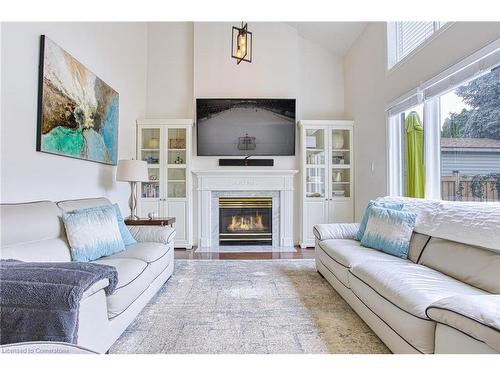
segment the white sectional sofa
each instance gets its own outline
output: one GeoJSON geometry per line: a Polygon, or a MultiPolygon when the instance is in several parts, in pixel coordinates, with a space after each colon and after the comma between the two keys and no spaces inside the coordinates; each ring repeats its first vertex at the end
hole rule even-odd
{"type": "Polygon", "coordinates": [[[462,203],[386,197],[380,200],[393,201],[402,201],[408,209],[414,209],[418,214],[417,223],[411,239],[408,259],[404,260],[373,249],[363,247],[355,239],[359,224],[324,224],[313,227],[316,238],[316,268],[325,278],[394,353],[500,353],[500,205],[484,203],[462,203]]]}
{"type": "MultiPolygon", "coordinates": [[[[172,274],[174,265],[174,245],[175,229],[168,227],[142,226],[129,226],[129,230],[138,243],[127,247],[124,251],[97,260],[94,262],[114,266],[118,273],[118,284],[113,294],[106,296],[103,289],[109,284],[107,280],[98,281],[86,291],[81,302],[79,316],[78,346],[101,353],[106,352],[172,274]]],[[[1,204],[1,246],[0,257],[4,259],[14,259],[33,262],[71,262],[70,251],[61,218],[62,212],[110,204],[106,198],[87,199],[63,201],[55,203],[50,201],[16,204],[1,204]]]]}

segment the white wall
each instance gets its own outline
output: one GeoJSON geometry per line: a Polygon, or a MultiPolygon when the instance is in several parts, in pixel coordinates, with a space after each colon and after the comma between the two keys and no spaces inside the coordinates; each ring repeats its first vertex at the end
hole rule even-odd
{"type": "Polygon", "coordinates": [[[301,117],[304,119],[344,119],[344,88],[343,59],[333,54],[316,43],[304,38],[299,38],[300,87],[300,99],[302,112],[301,117]]]}
{"type": "Polygon", "coordinates": [[[192,118],[194,113],[193,100],[193,22],[160,22],[147,24],[148,33],[147,40],[148,47],[147,52],[147,86],[146,111],[149,116],[161,118],[192,118]]]}
{"type": "Polygon", "coordinates": [[[135,119],[144,115],[146,92],[146,24],[142,23],[3,23],[1,37],[2,47],[1,76],[1,202],[16,202],[38,200],[57,200],[98,196],[106,196],[120,204],[124,212],[128,212],[128,184],[115,182],[115,167],[92,162],[36,152],[39,42],[40,34],[45,34],[116,90],[120,94],[119,111],[119,139],[118,158],[129,158],[135,156],[135,119]]]}
{"type": "Polygon", "coordinates": [[[355,161],[356,165],[355,182],[355,195],[356,217],[359,219],[369,199],[387,194],[386,155],[386,106],[398,97],[415,88],[422,82],[434,76],[494,40],[500,37],[500,23],[472,22],[459,22],[455,23],[431,40],[407,60],[390,72],[386,68],[386,45],[385,22],[370,23],[348,52],[344,59],[345,85],[345,117],[355,120],[355,161]],[[370,170],[373,162],[374,170],[370,170]]]}

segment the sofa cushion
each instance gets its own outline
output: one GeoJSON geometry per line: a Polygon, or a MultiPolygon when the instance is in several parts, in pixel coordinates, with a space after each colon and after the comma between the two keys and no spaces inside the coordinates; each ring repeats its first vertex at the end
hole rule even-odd
{"type": "Polygon", "coordinates": [[[367,262],[365,263],[360,263],[352,267],[350,271],[352,275],[367,284],[379,294],[386,299],[390,301],[406,312],[424,319],[428,319],[425,313],[426,308],[434,302],[447,297],[462,294],[477,295],[487,293],[485,292],[426,267],[408,262],[367,262]]]}
{"type": "Polygon", "coordinates": [[[38,202],[33,202],[18,204],[2,204],[0,209],[1,237],[0,235],[2,247],[17,244],[59,238],[64,236],[64,232],[60,216],[60,211],[55,203],[47,201],[42,201],[38,202]]]}
{"type": "Polygon", "coordinates": [[[378,322],[376,324],[382,326],[387,326],[383,330],[387,329],[392,331],[414,349],[418,352],[430,354],[434,352],[434,335],[436,327],[436,323],[428,319],[424,319],[410,314],[404,311],[390,301],[382,297],[366,283],[349,273],[349,279],[350,289],[353,294],[358,300],[358,302],[362,304],[381,320],[384,323],[378,322]]]}
{"type": "Polygon", "coordinates": [[[367,210],[368,214],[368,220],[365,232],[360,242],[364,246],[380,250],[386,253],[399,257],[403,259],[407,259],[408,255],[409,244],[415,224],[417,214],[412,212],[400,211],[382,207],[372,206],[367,210]]]}
{"type": "Polygon", "coordinates": [[[71,212],[62,214],[68,240],[71,246],[71,256],[73,261],[79,261],[84,262],[94,260],[104,256],[108,256],[117,252],[125,250],[125,247],[119,229],[115,209],[111,206],[102,206],[98,207],[75,210],[71,212]]]}
{"type": "Polygon", "coordinates": [[[500,294],[500,253],[495,252],[482,248],[442,239],[433,237],[428,243],[423,252],[419,263],[466,283],[495,294],[500,294]]]}
{"type": "Polygon", "coordinates": [[[345,267],[349,268],[362,262],[385,261],[405,262],[406,261],[396,257],[374,249],[363,247],[357,240],[341,239],[335,239],[331,240],[326,240],[319,243],[320,248],[336,261],[345,267]]]}
{"type": "Polygon", "coordinates": [[[359,225],[358,231],[356,235],[356,240],[361,241],[366,229],[369,217],[369,213],[371,208],[375,206],[387,208],[397,210],[402,210],[404,205],[403,203],[399,202],[393,202],[373,201],[373,200],[368,203],[364,215],[359,225]]]}
{"type": "Polygon", "coordinates": [[[137,259],[125,258],[110,259],[106,257],[93,262],[108,265],[115,267],[118,273],[118,283],[114,293],[106,297],[107,299],[108,317],[110,318],[114,317],[122,312],[149,286],[147,274],[147,263],[137,259]]]}
{"type": "Polygon", "coordinates": [[[348,271],[350,267],[361,262],[384,261],[388,261],[405,262],[405,260],[386,254],[380,251],[364,247],[362,247],[358,241],[346,239],[333,239],[319,242],[318,245],[322,251],[322,253],[317,254],[325,266],[329,268],[332,273],[347,287],[349,287],[348,271]],[[340,272],[335,272],[336,270],[340,272]]]}
{"type": "Polygon", "coordinates": [[[351,268],[349,276],[349,284],[354,294],[401,337],[416,349],[423,353],[434,353],[434,341],[435,323],[428,318],[425,311],[431,304],[443,298],[461,294],[477,295],[486,294],[485,292],[451,278],[431,269],[408,261],[404,262],[374,262],[359,263],[351,268]]]}
{"type": "Polygon", "coordinates": [[[473,338],[486,344],[500,353],[500,295],[462,295],[445,298],[434,303],[427,308],[426,313],[430,319],[458,330],[473,338]]]}
{"type": "Polygon", "coordinates": [[[170,250],[169,246],[160,243],[150,242],[139,242],[132,245],[126,247],[124,251],[114,254],[106,259],[127,258],[138,259],[143,261],[147,263],[152,263],[158,260],[170,250]]]}
{"type": "Polygon", "coordinates": [[[428,243],[431,237],[427,235],[421,234],[413,231],[409,244],[408,259],[417,264],[421,256],[422,252],[428,243]]]}
{"type": "Polygon", "coordinates": [[[93,198],[77,199],[61,201],[57,202],[57,206],[64,212],[70,212],[79,209],[91,208],[96,207],[102,206],[111,205],[111,202],[106,198],[100,197],[102,198],[93,198]]]}
{"type": "MultiPolygon", "coordinates": [[[[131,305],[169,265],[173,258],[173,252],[167,251],[159,258],[150,257],[156,261],[148,264],[146,261],[131,257],[105,257],[94,262],[113,266],[117,269],[118,275],[118,284],[114,293],[107,297],[108,316],[110,319],[116,317],[131,305]]],[[[159,255],[158,249],[151,250],[151,254],[159,255]]],[[[139,247],[131,250],[139,251],[141,248],[139,247]]],[[[148,251],[145,247],[141,249],[146,252],[148,251]]]]}
{"type": "Polygon", "coordinates": [[[71,262],[70,248],[67,242],[64,238],[56,238],[54,239],[50,239],[12,245],[8,246],[3,246],[0,250],[0,258],[5,259],[15,259],[27,262],[71,262]]]}
{"type": "Polygon", "coordinates": [[[118,273],[118,282],[115,290],[125,287],[136,279],[140,274],[144,272],[147,267],[147,263],[143,261],[137,259],[125,258],[111,259],[110,257],[104,257],[99,259],[92,262],[93,263],[103,264],[115,267],[118,273]]]}

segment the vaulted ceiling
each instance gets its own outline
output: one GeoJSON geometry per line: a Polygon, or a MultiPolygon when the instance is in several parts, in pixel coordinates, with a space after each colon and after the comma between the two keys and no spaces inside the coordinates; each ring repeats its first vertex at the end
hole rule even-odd
{"type": "Polygon", "coordinates": [[[297,29],[299,34],[304,38],[314,41],[323,47],[340,56],[344,56],[357,38],[362,33],[368,22],[286,22],[291,26],[297,29]]]}

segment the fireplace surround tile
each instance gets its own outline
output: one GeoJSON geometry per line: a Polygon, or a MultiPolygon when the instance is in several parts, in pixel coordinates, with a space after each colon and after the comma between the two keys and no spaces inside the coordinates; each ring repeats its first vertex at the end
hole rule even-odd
{"type": "Polygon", "coordinates": [[[219,231],[218,224],[219,205],[218,200],[220,196],[235,197],[250,197],[269,196],[273,198],[273,226],[272,251],[282,251],[279,249],[289,249],[294,247],[294,177],[298,170],[283,170],[269,169],[265,170],[247,169],[221,169],[214,170],[193,171],[196,177],[195,188],[197,192],[198,218],[198,248],[210,249],[209,251],[218,251],[219,241],[218,237],[219,231]]]}

